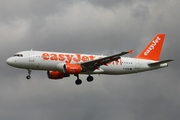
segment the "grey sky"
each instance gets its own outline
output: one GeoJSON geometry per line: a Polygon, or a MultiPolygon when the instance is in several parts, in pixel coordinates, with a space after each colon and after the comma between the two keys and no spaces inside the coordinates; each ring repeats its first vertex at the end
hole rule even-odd
{"type": "Polygon", "coordinates": [[[84,0],[46,0],[42,1],[38,0],[18,0],[14,1],[0,0],[0,67],[0,119],[5,120],[22,120],[20,119],[31,120],[35,119],[42,120],[69,120],[73,119],[78,120],[117,120],[121,119],[134,120],[167,120],[171,119],[176,120],[180,119],[179,110],[180,112],[180,84],[179,79],[180,75],[179,54],[180,37],[179,36],[180,21],[179,7],[180,1],[176,0],[171,1],[167,0],[155,0],[151,1],[145,0],[123,0],[119,1],[115,0],[84,0]],[[72,76],[58,81],[52,81],[47,78],[45,71],[33,71],[31,80],[25,80],[28,71],[10,67],[5,63],[6,59],[15,53],[20,51],[33,49],[36,50],[42,50],[85,53],[96,54],[102,54],[109,55],[115,53],[132,49],[134,50],[132,57],[138,54],[153,37],[157,33],[165,33],[166,37],[161,58],[164,59],[175,59],[175,61],[169,64],[168,68],[148,72],[122,76],[118,76],[94,75],[95,80],[91,83],[87,83],[85,74],[80,76],[83,81],[83,85],[77,86],[74,83],[76,77],[72,76]]]}

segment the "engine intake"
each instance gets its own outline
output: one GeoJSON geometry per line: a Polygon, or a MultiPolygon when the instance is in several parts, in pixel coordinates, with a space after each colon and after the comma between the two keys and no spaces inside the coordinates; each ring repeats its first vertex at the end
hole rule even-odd
{"type": "Polygon", "coordinates": [[[63,67],[64,72],[67,74],[79,74],[82,70],[82,69],[81,65],[77,64],[65,64],[63,67]]]}

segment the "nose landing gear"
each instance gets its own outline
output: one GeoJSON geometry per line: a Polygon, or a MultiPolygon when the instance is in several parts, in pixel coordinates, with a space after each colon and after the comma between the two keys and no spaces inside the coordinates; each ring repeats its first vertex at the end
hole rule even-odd
{"type": "Polygon", "coordinates": [[[28,76],[27,74],[26,79],[29,79],[27,80],[31,79],[31,75],[30,77],[31,73],[31,69],[28,69],[28,76]]]}

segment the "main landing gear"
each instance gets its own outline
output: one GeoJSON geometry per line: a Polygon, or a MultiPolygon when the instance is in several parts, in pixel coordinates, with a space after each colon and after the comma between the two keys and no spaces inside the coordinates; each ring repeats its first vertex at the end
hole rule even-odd
{"type": "Polygon", "coordinates": [[[79,78],[79,74],[75,74],[75,75],[77,78],[77,80],[75,82],[76,85],[80,85],[82,82],[81,78],[80,80],[79,78]]]}
{"type": "MultiPolygon", "coordinates": [[[[79,78],[79,74],[75,74],[75,75],[77,78],[77,80],[75,82],[76,85],[78,85],[82,84],[82,80],[80,79],[79,78]]],[[[87,81],[90,82],[92,82],[94,78],[92,78],[94,77],[89,74],[88,78],[87,76],[87,81]]]]}
{"type": "Polygon", "coordinates": [[[31,75],[30,77],[31,73],[31,69],[28,69],[28,76],[27,74],[26,79],[29,79],[27,80],[31,79],[31,75]]]}
{"type": "Polygon", "coordinates": [[[92,82],[94,78],[92,77],[94,76],[89,75],[87,78],[88,83],[89,82],[92,82]]]}

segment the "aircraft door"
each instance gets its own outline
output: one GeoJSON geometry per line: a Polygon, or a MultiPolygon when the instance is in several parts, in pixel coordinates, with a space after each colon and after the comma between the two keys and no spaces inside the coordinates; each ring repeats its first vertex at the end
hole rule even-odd
{"type": "Polygon", "coordinates": [[[29,64],[31,69],[39,69],[40,65],[39,59],[36,58],[34,51],[30,51],[29,54],[29,64]]]}
{"type": "Polygon", "coordinates": [[[32,51],[30,51],[29,54],[29,62],[34,62],[35,60],[34,52],[32,51]]]}

